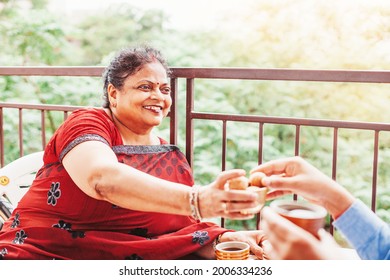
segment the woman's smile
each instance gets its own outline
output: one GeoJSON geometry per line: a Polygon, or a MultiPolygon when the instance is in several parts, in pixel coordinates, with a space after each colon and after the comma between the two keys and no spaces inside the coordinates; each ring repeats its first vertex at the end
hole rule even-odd
{"type": "Polygon", "coordinates": [[[143,106],[143,108],[152,112],[155,113],[159,114],[162,113],[163,109],[162,106],[150,105],[146,105],[148,106],[143,106]]]}

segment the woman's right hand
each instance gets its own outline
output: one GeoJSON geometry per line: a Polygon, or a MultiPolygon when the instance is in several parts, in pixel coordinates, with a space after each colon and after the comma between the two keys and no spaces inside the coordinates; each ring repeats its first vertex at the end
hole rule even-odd
{"type": "Polygon", "coordinates": [[[199,188],[198,200],[200,213],[203,218],[218,217],[222,217],[230,219],[250,219],[254,217],[254,214],[245,214],[248,209],[256,207],[257,205],[256,198],[257,200],[256,194],[243,190],[225,190],[225,186],[228,180],[245,175],[245,170],[237,169],[232,169],[234,170],[225,171],[220,174],[215,181],[208,185],[199,188]]]}

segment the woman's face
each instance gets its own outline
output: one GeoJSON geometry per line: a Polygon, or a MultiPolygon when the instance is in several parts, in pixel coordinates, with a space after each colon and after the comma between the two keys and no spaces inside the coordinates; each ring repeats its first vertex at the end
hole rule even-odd
{"type": "Polygon", "coordinates": [[[150,130],[155,126],[160,125],[163,119],[168,113],[172,103],[171,90],[166,71],[162,65],[158,62],[154,62],[145,65],[137,72],[127,78],[121,90],[116,89],[114,94],[110,93],[110,97],[116,99],[117,105],[115,109],[116,117],[129,128],[138,132],[142,132],[150,130]]]}

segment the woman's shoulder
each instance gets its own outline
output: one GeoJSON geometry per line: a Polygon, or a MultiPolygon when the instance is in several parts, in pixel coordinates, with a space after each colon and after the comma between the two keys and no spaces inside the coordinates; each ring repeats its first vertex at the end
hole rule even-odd
{"type": "Polygon", "coordinates": [[[87,140],[96,139],[101,139],[98,141],[103,141],[111,146],[121,142],[120,136],[114,124],[103,108],[87,107],[74,110],[58,128],[50,140],[47,146],[47,151],[55,155],[56,158],[59,158],[62,152],[73,145],[87,140]]]}
{"type": "Polygon", "coordinates": [[[70,117],[74,118],[75,117],[85,117],[89,116],[104,117],[108,117],[104,109],[100,107],[85,107],[74,110],[75,111],[71,112],[70,117]]]}
{"type": "Polygon", "coordinates": [[[86,108],[81,108],[76,110],[72,112],[64,122],[64,126],[67,127],[70,125],[79,124],[104,124],[110,126],[114,125],[111,119],[107,113],[106,113],[104,108],[92,107],[84,107],[86,108]]]}

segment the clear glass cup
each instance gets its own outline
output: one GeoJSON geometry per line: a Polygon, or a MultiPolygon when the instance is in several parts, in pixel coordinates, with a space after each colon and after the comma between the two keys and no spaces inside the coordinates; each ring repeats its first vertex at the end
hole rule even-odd
{"type": "Polygon", "coordinates": [[[266,200],[266,195],[268,190],[269,189],[265,187],[261,187],[249,186],[248,188],[247,186],[247,191],[255,192],[257,195],[257,201],[258,205],[256,207],[248,209],[243,210],[240,212],[247,214],[255,214],[259,213],[265,204],[266,200]]]}

